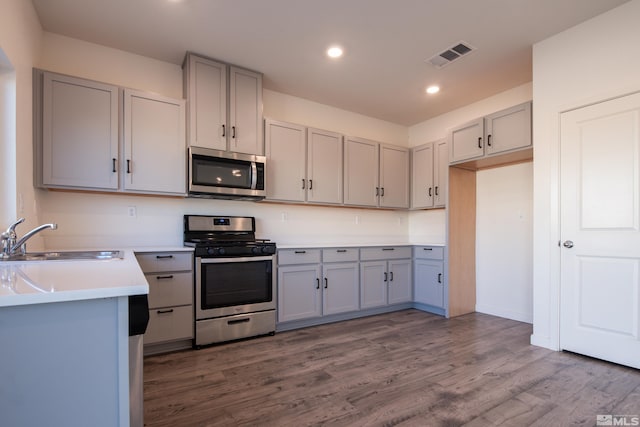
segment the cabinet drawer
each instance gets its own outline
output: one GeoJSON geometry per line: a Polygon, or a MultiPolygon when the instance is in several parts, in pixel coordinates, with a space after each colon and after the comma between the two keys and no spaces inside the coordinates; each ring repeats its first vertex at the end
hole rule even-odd
{"type": "Polygon", "coordinates": [[[416,246],[414,254],[415,258],[426,259],[444,260],[444,247],[434,246],[416,246]]]}
{"type": "Polygon", "coordinates": [[[168,341],[193,338],[194,319],[192,305],[150,310],[150,318],[149,323],[143,340],[144,344],[149,344],[168,341]]]}
{"type": "Polygon", "coordinates": [[[389,247],[366,248],[360,248],[360,258],[362,261],[373,260],[401,259],[406,258],[411,258],[411,247],[407,246],[387,246],[389,247]]]}
{"type": "Polygon", "coordinates": [[[337,248],[333,249],[323,249],[322,252],[323,262],[339,262],[354,261],[358,261],[359,254],[359,250],[356,248],[337,248]]]}
{"type": "Polygon", "coordinates": [[[149,284],[149,307],[153,309],[157,308],[192,304],[193,300],[193,288],[194,290],[193,276],[191,272],[184,272],[180,273],[170,273],[148,274],[145,276],[149,284]]]}
{"type": "Polygon", "coordinates": [[[278,265],[293,264],[302,264],[321,263],[321,250],[317,249],[289,249],[285,250],[278,250],[278,265]]]}
{"type": "Polygon", "coordinates": [[[193,254],[190,252],[155,252],[153,253],[136,253],[136,257],[140,266],[144,273],[164,272],[173,271],[192,271],[192,260],[193,254]]]}

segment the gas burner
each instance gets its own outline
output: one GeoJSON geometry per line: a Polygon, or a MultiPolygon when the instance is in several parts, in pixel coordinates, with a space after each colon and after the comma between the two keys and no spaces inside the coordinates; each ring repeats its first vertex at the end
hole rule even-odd
{"type": "Polygon", "coordinates": [[[255,217],[230,217],[208,216],[184,215],[184,245],[195,248],[195,257],[228,257],[273,255],[276,251],[276,245],[268,239],[255,239],[255,217]]]}

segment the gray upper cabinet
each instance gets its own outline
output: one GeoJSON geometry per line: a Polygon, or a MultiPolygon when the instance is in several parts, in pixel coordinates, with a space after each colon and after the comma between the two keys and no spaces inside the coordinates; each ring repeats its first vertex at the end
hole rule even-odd
{"type": "Polygon", "coordinates": [[[37,131],[41,132],[38,148],[36,169],[38,185],[46,187],[75,188],[86,188],[100,190],[118,190],[119,149],[118,131],[118,88],[114,86],[72,77],[43,72],[34,75],[35,85],[41,84],[41,91],[36,89],[36,94],[41,94],[41,102],[35,107],[41,110],[42,127],[36,126],[37,131]]]}
{"type": "Polygon", "coordinates": [[[409,150],[405,148],[386,145],[380,145],[380,164],[379,169],[380,179],[379,202],[379,207],[400,208],[409,208],[409,150]]]}
{"type": "Polygon", "coordinates": [[[278,201],[304,202],[306,198],[307,179],[306,174],[306,127],[294,124],[267,119],[265,119],[265,149],[268,165],[266,169],[267,177],[267,200],[278,201]]]}
{"type": "Polygon", "coordinates": [[[128,191],[153,192],[165,194],[185,195],[186,190],[186,179],[185,109],[183,100],[177,100],[134,90],[124,89],[124,189],[128,191]]]}
{"type": "Polygon", "coordinates": [[[306,202],[322,204],[342,204],[342,137],[339,133],[310,128],[294,124],[267,119],[265,123],[265,148],[268,161],[267,174],[267,199],[277,201],[306,202]]]}
{"type": "Polygon", "coordinates": [[[188,118],[187,137],[189,145],[221,150],[227,150],[227,65],[194,55],[188,55],[185,61],[185,95],[187,99],[187,114],[188,118]]]}
{"type": "Polygon", "coordinates": [[[342,203],[343,180],[342,170],[343,168],[343,146],[342,135],[332,132],[316,129],[309,128],[307,131],[307,174],[308,182],[306,186],[307,192],[307,201],[316,203],[337,204],[342,203]]]}
{"type": "Polygon", "coordinates": [[[416,147],[412,149],[412,190],[411,207],[415,209],[434,208],[445,207],[447,198],[447,187],[449,158],[447,141],[443,139],[416,147]]]}
{"type": "Polygon", "coordinates": [[[409,208],[409,150],[401,147],[386,145],[360,138],[352,137],[345,137],[344,148],[344,205],[396,208],[409,208]]]}
{"type": "Polygon", "coordinates": [[[185,59],[184,68],[184,93],[187,98],[188,132],[187,137],[189,145],[222,150],[259,155],[264,155],[263,137],[262,74],[232,66],[193,54],[189,53],[185,59]]]}
{"type": "Polygon", "coordinates": [[[531,101],[503,110],[454,128],[450,131],[450,163],[454,164],[519,150],[530,147],[532,143],[531,122],[531,101]]]}
{"type": "Polygon", "coordinates": [[[492,114],[485,118],[485,126],[486,154],[491,155],[503,153],[509,151],[528,147],[532,145],[531,116],[532,118],[531,106],[531,102],[527,102],[492,114]]]}
{"type": "Polygon", "coordinates": [[[378,143],[360,138],[350,137],[345,137],[344,146],[344,205],[369,206],[375,207],[378,203],[378,194],[375,189],[379,189],[378,180],[378,166],[379,162],[378,151],[378,143]]]}
{"type": "Polygon", "coordinates": [[[164,97],[73,77],[36,70],[34,77],[36,96],[36,172],[38,185],[44,187],[176,195],[185,195],[185,178],[186,158],[184,101],[164,97]],[[118,136],[122,127],[123,137],[118,136]]]}
{"type": "Polygon", "coordinates": [[[262,76],[258,73],[231,66],[229,66],[229,112],[230,133],[229,138],[229,151],[259,155],[264,155],[263,134],[262,76]]]}
{"type": "Polygon", "coordinates": [[[483,140],[484,130],[484,119],[481,118],[476,120],[466,123],[451,130],[450,139],[450,163],[468,160],[484,156],[484,144],[483,140]]]}

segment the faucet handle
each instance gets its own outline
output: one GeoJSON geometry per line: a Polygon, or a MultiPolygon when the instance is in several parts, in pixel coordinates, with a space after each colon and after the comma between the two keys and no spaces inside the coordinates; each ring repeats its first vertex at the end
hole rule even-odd
{"type": "Polygon", "coordinates": [[[12,224],[7,228],[6,233],[10,235],[15,235],[15,229],[17,226],[25,221],[25,218],[23,217],[21,218],[20,218],[12,224]]]}

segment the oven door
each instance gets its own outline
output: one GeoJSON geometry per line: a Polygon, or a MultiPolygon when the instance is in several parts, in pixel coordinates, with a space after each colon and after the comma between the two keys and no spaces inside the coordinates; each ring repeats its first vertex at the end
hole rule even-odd
{"type": "Polygon", "coordinates": [[[273,256],[261,256],[259,257],[216,258],[206,258],[196,257],[196,282],[195,286],[196,314],[196,320],[275,309],[275,286],[276,280],[273,265],[273,256]]]}

